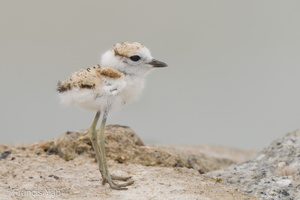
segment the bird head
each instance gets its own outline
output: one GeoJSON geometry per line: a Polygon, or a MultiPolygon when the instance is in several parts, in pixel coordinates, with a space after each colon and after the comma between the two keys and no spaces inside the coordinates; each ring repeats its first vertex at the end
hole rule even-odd
{"type": "Polygon", "coordinates": [[[154,68],[165,67],[168,65],[163,62],[157,60],[153,58],[148,48],[141,44],[137,42],[122,42],[116,44],[109,50],[103,54],[100,63],[101,66],[114,68],[120,71],[125,74],[138,75],[146,74],[149,71],[154,68]]]}

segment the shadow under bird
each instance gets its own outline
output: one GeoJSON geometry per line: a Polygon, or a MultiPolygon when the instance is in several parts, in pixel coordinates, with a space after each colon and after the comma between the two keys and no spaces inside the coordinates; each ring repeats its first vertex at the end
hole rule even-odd
{"type": "Polygon", "coordinates": [[[109,50],[104,53],[101,58],[100,64],[89,68],[83,69],[73,73],[70,77],[63,81],[58,82],[57,90],[62,102],[66,104],[74,104],[83,108],[97,111],[96,115],[89,129],[89,132],[101,175],[103,180],[102,184],[108,183],[111,188],[119,190],[127,189],[126,186],[133,184],[133,181],[128,181],[131,177],[120,177],[111,174],[108,170],[104,145],[105,141],[104,132],[107,118],[109,112],[125,104],[129,101],[139,97],[144,87],[146,75],[154,68],[167,67],[166,63],[157,60],[152,57],[148,48],[141,44],[136,42],[122,42],[116,44],[109,50]],[[101,115],[102,121],[99,129],[96,132],[96,126],[101,115]],[[116,184],[114,180],[127,181],[123,184],[116,184]]]}

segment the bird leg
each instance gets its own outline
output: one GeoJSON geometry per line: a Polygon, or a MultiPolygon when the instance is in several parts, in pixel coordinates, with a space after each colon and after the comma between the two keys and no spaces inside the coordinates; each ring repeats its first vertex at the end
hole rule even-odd
{"type": "Polygon", "coordinates": [[[132,177],[123,177],[111,175],[108,170],[107,166],[105,150],[105,139],[104,135],[105,127],[107,116],[107,112],[104,112],[103,119],[100,128],[96,135],[96,126],[100,116],[100,112],[98,111],[91,126],[89,130],[89,132],[91,135],[91,139],[94,150],[96,154],[96,158],[99,166],[99,170],[101,174],[103,179],[102,184],[104,185],[106,182],[109,183],[110,187],[114,189],[120,190],[124,190],[128,189],[124,187],[133,184],[133,181],[128,182],[123,184],[117,184],[112,181],[113,180],[117,180],[126,181],[132,177]]]}
{"type": "Polygon", "coordinates": [[[94,150],[96,155],[96,159],[98,163],[99,166],[99,170],[102,176],[103,171],[102,166],[101,164],[100,166],[100,162],[99,158],[100,154],[99,148],[97,144],[97,139],[96,128],[100,115],[100,111],[98,111],[90,128],[89,129],[88,133],[89,133],[92,144],[94,150]]]}
{"type": "Polygon", "coordinates": [[[103,117],[100,128],[97,133],[97,143],[99,148],[100,154],[100,159],[99,157],[100,163],[98,164],[103,165],[98,169],[102,169],[102,177],[103,179],[102,184],[104,184],[107,182],[110,186],[111,188],[119,190],[123,190],[127,189],[126,186],[133,184],[133,181],[128,182],[123,184],[118,184],[114,183],[112,179],[121,180],[125,181],[132,177],[124,177],[112,176],[109,172],[107,166],[105,148],[105,138],[104,134],[105,128],[108,112],[104,110],[103,117]]]}

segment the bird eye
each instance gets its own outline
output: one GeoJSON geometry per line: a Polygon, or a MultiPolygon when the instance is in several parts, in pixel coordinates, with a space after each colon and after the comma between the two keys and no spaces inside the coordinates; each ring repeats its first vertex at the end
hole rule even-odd
{"type": "Polygon", "coordinates": [[[131,60],[136,62],[137,61],[141,59],[141,57],[137,55],[132,56],[130,58],[131,60]]]}

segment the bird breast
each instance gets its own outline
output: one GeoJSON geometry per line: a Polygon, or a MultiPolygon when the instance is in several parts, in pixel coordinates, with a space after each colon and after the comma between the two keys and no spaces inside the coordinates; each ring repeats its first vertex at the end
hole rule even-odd
{"type": "Polygon", "coordinates": [[[128,102],[129,101],[137,99],[141,94],[141,93],[144,88],[145,83],[145,79],[142,77],[130,76],[126,76],[125,78],[126,82],[126,86],[123,91],[120,92],[120,96],[122,97],[122,100],[124,104],[128,102]]]}

